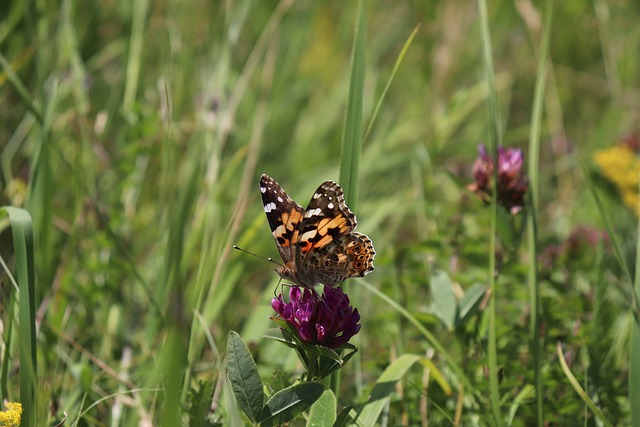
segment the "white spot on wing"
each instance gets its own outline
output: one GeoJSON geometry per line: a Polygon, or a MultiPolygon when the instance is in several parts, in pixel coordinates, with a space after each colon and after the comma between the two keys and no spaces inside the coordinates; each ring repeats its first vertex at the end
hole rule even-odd
{"type": "Polygon", "coordinates": [[[327,206],[327,208],[332,209],[334,209],[334,205],[331,201],[327,206]]]}
{"type": "Polygon", "coordinates": [[[320,208],[317,208],[309,210],[305,213],[305,217],[308,218],[313,217],[311,216],[321,215],[322,211],[320,208]]]}
{"type": "Polygon", "coordinates": [[[266,187],[260,187],[261,194],[262,193],[266,193],[267,189],[266,187]]]}
{"type": "Polygon", "coordinates": [[[300,241],[306,241],[314,237],[317,233],[317,231],[315,230],[311,230],[305,233],[300,237],[300,241]]]}
{"type": "Polygon", "coordinates": [[[278,196],[277,200],[281,203],[283,202],[283,201],[282,197],[278,196]]]}
{"type": "Polygon", "coordinates": [[[274,202],[267,203],[269,204],[264,205],[264,209],[266,213],[272,212],[271,211],[276,209],[276,206],[274,202]]]}

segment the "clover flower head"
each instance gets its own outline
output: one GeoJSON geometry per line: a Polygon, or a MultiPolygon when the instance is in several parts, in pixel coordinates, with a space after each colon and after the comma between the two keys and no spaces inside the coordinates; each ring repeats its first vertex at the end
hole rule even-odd
{"type": "MultiPolygon", "coordinates": [[[[522,150],[498,146],[497,190],[497,202],[504,207],[512,214],[519,213],[523,209],[525,195],[528,189],[528,180],[523,170],[523,155],[522,150]]],[[[482,143],[479,147],[479,154],[474,164],[473,171],[475,182],[468,187],[473,192],[486,204],[490,202],[492,193],[494,168],[494,161],[482,143]]]]}
{"type": "Polygon", "coordinates": [[[361,325],[359,324],[360,316],[357,309],[350,306],[348,295],[343,292],[341,288],[332,288],[325,285],[323,295],[317,294],[313,289],[296,287],[292,287],[289,293],[289,302],[285,302],[282,293],[272,300],[272,306],[279,316],[295,329],[300,339],[305,343],[321,345],[333,349],[337,348],[347,343],[351,337],[359,332],[361,325]]]}

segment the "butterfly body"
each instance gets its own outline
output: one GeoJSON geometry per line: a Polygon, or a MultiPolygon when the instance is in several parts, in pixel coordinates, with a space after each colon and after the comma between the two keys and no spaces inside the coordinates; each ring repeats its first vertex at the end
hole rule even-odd
{"type": "Polygon", "coordinates": [[[319,186],[305,209],[292,200],[277,182],[267,175],[261,175],[260,186],[265,212],[278,249],[284,264],[276,270],[279,275],[299,286],[310,287],[320,283],[333,287],[350,277],[362,277],[374,269],[373,264],[375,252],[371,239],[362,233],[354,232],[357,224],[355,216],[346,205],[342,188],[334,181],[326,181],[319,186]]]}

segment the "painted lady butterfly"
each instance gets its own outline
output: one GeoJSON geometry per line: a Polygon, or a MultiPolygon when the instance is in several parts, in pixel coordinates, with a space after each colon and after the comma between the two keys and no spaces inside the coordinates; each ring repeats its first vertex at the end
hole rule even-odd
{"type": "Polygon", "coordinates": [[[300,286],[311,287],[319,283],[334,287],[350,277],[362,277],[374,269],[373,262],[375,252],[371,239],[365,235],[354,231],[357,224],[355,216],[346,205],[342,188],[334,181],[326,181],[319,186],[308,205],[306,210],[292,200],[277,182],[268,175],[262,175],[260,182],[260,189],[266,215],[284,265],[275,271],[283,278],[290,280],[300,286]]]}

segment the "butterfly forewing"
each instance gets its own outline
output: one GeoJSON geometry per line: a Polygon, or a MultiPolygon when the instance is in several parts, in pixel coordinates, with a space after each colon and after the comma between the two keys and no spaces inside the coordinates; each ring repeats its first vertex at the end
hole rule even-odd
{"type": "Polygon", "coordinates": [[[299,263],[303,263],[305,258],[310,251],[320,249],[336,241],[342,236],[351,233],[355,228],[357,224],[355,216],[346,205],[342,188],[336,183],[332,181],[325,181],[318,188],[310,201],[300,227],[299,241],[300,253],[299,263]]]}
{"type": "Polygon", "coordinates": [[[288,196],[279,184],[269,176],[262,174],[260,182],[260,187],[264,208],[276,245],[285,264],[293,262],[296,249],[295,241],[297,243],[299,227],[306,211],[288,196]]]}

